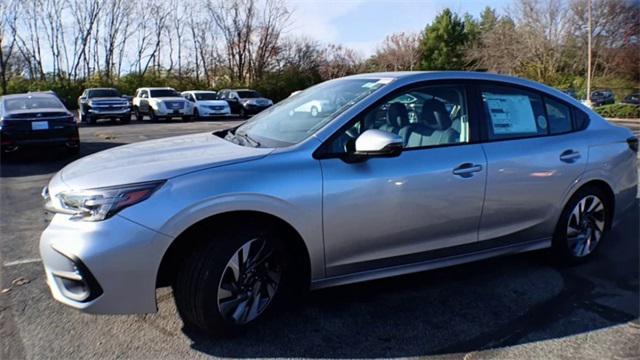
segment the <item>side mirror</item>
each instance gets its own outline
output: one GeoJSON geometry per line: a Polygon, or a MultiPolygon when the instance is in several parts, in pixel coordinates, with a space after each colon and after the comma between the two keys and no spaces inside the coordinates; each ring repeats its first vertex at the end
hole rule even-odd
{"type": "Polygon", "coordinates": [[[364,158],[371,157],[394,157],[400,155],[404,146],[402,138],[399,135],[375,129],[370,129],[361,134],[356,140],[355,145],[355,156],[364,158]]]}

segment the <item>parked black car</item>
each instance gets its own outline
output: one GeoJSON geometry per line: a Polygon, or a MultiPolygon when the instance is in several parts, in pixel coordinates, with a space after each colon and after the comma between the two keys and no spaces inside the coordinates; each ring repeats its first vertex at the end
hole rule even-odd
{"type": "Polygon", "coordinates": [[[621,102],[625,104],[636,105],[640,105],[640,93],[635,93],[625,97],[621,102]]]}
{"type": "Polygon", "coordinates": [[[613,92],[610,90],[598,90],[592,92],[590,98],[591,102],[594,107],[610,104],[614,104],[615,102],[615,98],[613,92]]]}
{"type": "Polygon", "coordinates": [[[218,98],[222,100],[226,100],[229,104],[232,114],[237,114],[241,117],[245,117],[249,115],[253,115],[273,105],[273,101],[267,98],[265,98],[257,91],[249,89],[223,89],[218,92],[218,98]]]}
{"type": "Polygon", "coordinates": [[[81,122],[94,123],[99,119],[116,119],[123,123],[128,123],[131,119],[131,104],[128,98],[120,94],[116,89],[110,88],[89,88],[84,91],[82,95],[78,98],[78,113],[81,122]]]}
{"type": "Polygon", "coordinates": [[[55,95],[42,93],[8,95],[0,97],[0,143],[2,152],[13,152],[20,148],[42,146],[54,146],[65,147],[70,154],[78,154],[80,144],[78,126],[73,116],[55,95]]]}

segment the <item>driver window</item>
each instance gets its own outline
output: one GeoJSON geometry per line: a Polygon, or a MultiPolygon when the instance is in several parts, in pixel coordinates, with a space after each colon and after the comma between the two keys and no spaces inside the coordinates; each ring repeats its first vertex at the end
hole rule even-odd
{"type": "Polygon", "coordinates": [[[466,98],[463,86],[442,85],[413,89],[390,97],[368,112],[359,116],[355,123],[334,140],[330,147],[330,151],[337,154],[354,151],[356,138],[365,131],[371,129],[377,129],[399,135],[403,140],[406,149],[439,146],[469,142],[469,121],[466,98]]]}

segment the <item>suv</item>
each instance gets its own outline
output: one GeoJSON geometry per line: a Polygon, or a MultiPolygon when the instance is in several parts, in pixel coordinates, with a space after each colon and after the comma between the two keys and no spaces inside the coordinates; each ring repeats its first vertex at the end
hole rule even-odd
{"type": "Polygon", "coordinates": [[[615,104],[615,98],[613,92],[610,90],[598,90],[592,92],[590,98],[591,102],[594,107],[610,104],[615,104]]]}
{"type": "Polygon", "coordinates": [[[308,288],[317,289],[427,270],[504,255],[547,248],[564,264],[574,264],[591,258],[610,239],[605,235],[617,219],[636,207],[638,140],[629,129],[612,125],[576,100],[552,88],[523,79],[478,72],[403,72],[355,75],[318,84],[233,129],[146,141],[112,148],[71,163],[55,175],[43,192],[46,208],[56,214],[40,238],[40,251],[49,287],[57,300],[90,313],[146,313],[156,311],[156,287],[172,286],[177,308],[186,326],[214,333],[237,330],[261,318],[277,303],[308,288]],[[332,99],[334,111],[315,115],[294,110],[311,101],[332,99]]]}
{"type": "Polygon", "coordinates": [[[190,121],[193,114],[193,105],[174,89],[167,87],[156,87],[152,88],[138,88],[132,102],[133,109],[138,121],[142,121],[144,115],[148,115],[153,122],[165,119],[179,118],[185,121],[190,121]]]}
{"type": "Polygon", "coordinates": [[[78,99],[78,113],[80,122],[86,122],[92,124],[101,118],[112,119],[117,119],[125,124],[131,121],[131,108],[128,100],[124,97],[115,88],[87,88],[78,99]]]}
{"type": "Polygon", "coordinates": [[[233,114],[237,114],[241,117],[245,117],[249,115],[253,115],[273,105],[272,99],[264,98],[258,91],[247,89],[223,89],[218,92],[218,98],[227,101],[233,114]]]}

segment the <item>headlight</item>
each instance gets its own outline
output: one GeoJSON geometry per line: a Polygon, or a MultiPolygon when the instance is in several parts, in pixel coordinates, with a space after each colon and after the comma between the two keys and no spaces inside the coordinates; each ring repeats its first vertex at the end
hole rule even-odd
{"type": "Polygon", "coordinates": [[[51,211],[56,212],[70,214],[73,220],[94,221],[102,221],[112,216],[121,210],[125,208],[141,202],[148,198],[159,188],[166,182],[164,181],[157,181],[102,188],[76,191],[61,192],[55,196],[59,201],[59,206],[48,204],[45,206],[51,211]]]}

